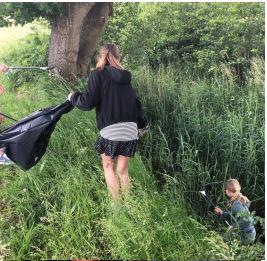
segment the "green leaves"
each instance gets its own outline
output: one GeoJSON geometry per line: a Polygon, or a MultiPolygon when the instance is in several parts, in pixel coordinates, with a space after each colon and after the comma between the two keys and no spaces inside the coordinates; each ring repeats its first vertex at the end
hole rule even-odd
{"type": "Polygon", "coordinates": [[[245,74],[245,70],[249,69],[252,57],[259,56],[263,57],[264,53],[264,3],[118,3],[114,5],[114,16],[110,18],[109,23],[104,34],[103,41],[115,42],[119,43],[125,58],[124,63],[134,65],[146,62],[156,67],[161,63],[168,64],[178,61],[194,61],[194,67],[205,73],[212,75],[216,73],[220,73],[220,67],[221,63],[226,63],[234,69],[237,65],[237,74],[241,79],[245,74]]]}
{"type": "Polygon", "coordinates": [[[1,3],[0,6],[0,26],[3,26],[15,24],[24,24],[24,23],[33,21],[35,18],[39,18],[41,17],[46,18],[50,20],[51,19],[55,16],[57,16],[62,12],[63,8],[62,8],[64,3],[55,3],[57,2],[51,3],[53,2],[47,3],[28,3],[22,2],[20,3],[1,3]]]}

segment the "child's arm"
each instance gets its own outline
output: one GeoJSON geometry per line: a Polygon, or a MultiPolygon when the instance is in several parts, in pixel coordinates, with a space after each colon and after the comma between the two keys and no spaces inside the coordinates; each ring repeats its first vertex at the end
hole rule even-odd
{"type": "Polygon", "coordinates": [[[217,207],[216,206],[215,211],[218,215],[219,214],[222,219],[231,222],[231,226],[232,225],[233,217],[231,213],[227,211],[223,211],[221,208],[217,207]]]}
{"type": "Polygon", "coordinates": [[[239,202],[237,201],[232,205],[231,210],[231,212],[226,211],[222,211],[221,213],[221,217],[226,220],[229,220],[231,223],[231,227],[234,228],[239,228],[243,225],[243,221],[242,218],[239,218],[240,213],[242,213],[245,209],[243,205],[239,202]]]}
{"type": "Polygon", "coordinates": [[[99,76],[97,71],[92,71],[89,77],[87,88],[84,92],[75,92],[69,95],[69,100],[71,101],[72,105],[77,107],[82,110],[90,110],[96,107],[100,100],[101,94],[101,85],[99,76]]]}

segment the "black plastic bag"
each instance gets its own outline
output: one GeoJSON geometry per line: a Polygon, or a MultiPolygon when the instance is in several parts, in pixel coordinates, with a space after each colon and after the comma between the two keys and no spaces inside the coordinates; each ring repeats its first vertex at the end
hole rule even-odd
{"type": "Polygon", "coordinates": [[[15,163],[23,169],[27,170],[37,164],[42,157],[46,151],[51,135],[57,123],[63,114],[67,113],[74,108],[68,100],[60,105],[42,109],[26,117],[0,132],[0,148],[4,148],[6,155],[15,163]]]}

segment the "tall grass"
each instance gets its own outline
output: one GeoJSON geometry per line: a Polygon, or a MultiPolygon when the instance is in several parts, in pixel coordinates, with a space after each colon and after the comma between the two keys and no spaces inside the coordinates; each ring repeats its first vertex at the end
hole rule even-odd
{"type": "MultiPolygon", "coordinates": [[[[134,71],[134,85],[139,89],[152,129],[151,133],[141,141],[140,153],[130,162],[129,171],[133,185],[131,194],[124,195],[119,205],[112,203],[106,188],[99,158],[95,154],[93,146],[98,134],[96,129],[94,112],[86,113],[76,109],[63,116],[56,127],[46,153],[40,163],[26,173],[15,166],[0,168],[0,259],[132,259],[207,260],[259,260],[263,258],[263,246],[258,243],[241,251],[238,242],[225,243],[220,234],[224,229],[221,223],[216,230],[209,222],[199,222],[196,213],[205,205],[200,196],[188,191],[202,188],[206,182],[221,181],[235,172],[245,180],[241,182],[245,191],[253,199],[252,193],[261,193],[263,179],[261,167],[263,143],[262,110],[263,98],[259,92],[263,91],[252,80],[250,88],[240,89],[218,78],[212,81],[200,79],[197,73],[188,68],[181,70],[174,68],[162,68],[157,72],[151,71],[147,66],[134,71]],[[164,177],[164,185],[159,191],[156,176],[164,177]],[[249,174],[250,184],[246,178],[245,174],[249,174]],[[190,203],[194,210],[189,212],[190,203]]],[[[0,76],[0,81],[6,88],[6,92],[1,98],[1,111],[19,119],[38,109],[60,103],[66,99],[69,89],[83,89],[84,80],[71,87],[64,82],[44,74],[33,74],[26,80],[22,79],[15,88],[13,77],[0,76]]],[[[211,191],[221,200],[223,196],[219,187],[211,191]]],[[[10,48],[10,58],[13,62],[14,56],[10,48]]],[[[4,125],[10,125],[11,121],[5,120],[4,125]]],[[[40,53],[41,62],[45,52],[40,53]]]]}
{"type": "MultiPolygon", "coordinates": [[[[258,214],[264,215],[264,125],[264,101],[262,80],[263,76],[259,70],[253,74],[257,79],[250,79],[250,85],[241,88],[235,85],[227,75],[210,79],[201,78],[186,68],[177,65],[166,68],[162,67],[157,71],[152,71],[147,67],[141,67],[134,72],[134,85],[138,88],[140,96],[144,104],[147,117],[151,125],[151,132],[142,143],[142,152],[152,163],[153,171],[157,173],[161,183],[170,176],[177,180],[177,183],[183,191],[190,191],[203,190],[206,183],[214,183],[210,187],[210,194],[220,202],[224,200],[222,182],[231,177],[239,180],[242,186],[242,192],[252,200],[252,207],[257,210],[258,214]]],[[[196,193],[187,193],[188,199],[194,204],[196,193]]],[[[260,60],[253,68],[263,67],[260,60]]]]}
{"type": "MultiPolygon", "coordinates": [[[[197,260],[211,256],[216,259],[232,259],[234,254],[229,252],[229,248],[215,232],[210,232],[185,211],[183,200],[178,189],[166,189],[162,193],[158,192],[155,180],[148,169],[144,165],[139,155],[131,162],[129,171],[133,182],[133,189],[131,195],[125,195],[120,205],[116,206],[111,202],[105,185],[100,162],[93,149],[93,145],[97,136],[94,113],[85,113],[75,110],[63,117],[56,127],[46,154],[40,163],[29,171],[24,172],[14,166],[1,170],[1,187],[0,196],[2,208],[1,210],[0,231],[1,244],[6,246],[4,258],[13,259],[68,259],[72,258],[119,259],[162,259],[197,260]]],[[[24,96],[18,98],[6,81],[7,91],[6,96],[9,102],[5,104],[6,110],[12,115],[24,107],[23,115],[29,113],[34,107],[41,106],[40,102],[33,98],[37,96],[42,98],[42,105],[60,102],[66,93],[60,87],[57,92],[57,97],[51,97],[47,87],[49,80],[40,77],[38,86],[31,86],[31,92],[24,96]]],[[[28,90],[28,85],[19,90],[23,93],[28,90]]]]}

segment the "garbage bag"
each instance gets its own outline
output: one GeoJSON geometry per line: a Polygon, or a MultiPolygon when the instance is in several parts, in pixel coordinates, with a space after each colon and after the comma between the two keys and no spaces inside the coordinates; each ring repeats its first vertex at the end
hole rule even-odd
{"type": "Polygon", "coordinates": [[[45,153],[52,133],[57,123],[60,119],[63,114],[67,113],[73,109],[73,107],[69,101],[65,101],[65,102],[59,105],[39,110],[24,118],[7,128],[0,132],[0,148],[4,148],[6,155],[15,163],[23,169],[27,170],[37,164],[45,153]]]}

